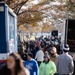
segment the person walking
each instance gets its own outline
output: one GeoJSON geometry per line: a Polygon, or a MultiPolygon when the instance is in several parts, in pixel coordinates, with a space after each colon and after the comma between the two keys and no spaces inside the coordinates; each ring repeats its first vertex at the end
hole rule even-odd
{"type": "Polygon", "coordinates": [[[43,60],[44,54],[44,53],[41,48],[40,48],[35,57],[36,61],[37,60],[39,67],[41,63],[42,61],[43,63],[44,58],[43,60]]]}
{"type": "Polygon", "coordinates": [[[24,62],[24,66],[30,71],[30,75],[39,75],[38,70],[38,64],[36,60],[32,58],[34,57],[33,56],[32,53],[28,53],[27,56],[27,58],[28,60],[24,62]]]}
{"type": "Polygon", "coordinates": [[[7,61],[7,63],[1,67],[0,71],[0,75],[30,75],[29,71],[24,67],[22,60],[20,56],[21,55],[19,55],[15,53],[11,53],[8,58],[7,61]]]}
{"type": "Polygon", "coordinates": [[[63,54],[59,55],[58,57],[56,67],[57,65],[57,70],[59,74],[60,75],[72,75],[74,67],[73,58],[68,54],[69,50],[69,46],[67,45],[66,44],[63,48],[63,54]]]}
{"type": "Polygon", "coordinates": [[[44,61],[40,64],[39,71],[39,75],[54,75],[54,74],[56,71],[56,67],[53,61],[50,61],[50,58],[48,54],[47,53],[44,57],[44,61]]]}
{"type": "Polygon", "coordinates": [[[56,47],[52,47],[50,51],[50,59],[56,64],[58,56],[56,47]]]}
{"type": "MultiPolygon", "coordinates": [[[[58,56],[56,47],[52,47],[50,51],[50,60],[54,62],[56,66],[57,59],[59,55],[58,56]]],[[[58,75],[57,71],[54,75],[58,75]]]]}

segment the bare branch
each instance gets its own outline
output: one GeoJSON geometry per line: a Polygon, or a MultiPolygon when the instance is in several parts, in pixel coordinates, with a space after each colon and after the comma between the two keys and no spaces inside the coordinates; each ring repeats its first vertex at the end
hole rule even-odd
{"type": "Polygon", "coordinates": [[[18,15],[20,10],[25,3],[29,1],[30,0],[26,0],[26,1],[22,3],[22,4],[18,9],[16,13],[18,15]]]}

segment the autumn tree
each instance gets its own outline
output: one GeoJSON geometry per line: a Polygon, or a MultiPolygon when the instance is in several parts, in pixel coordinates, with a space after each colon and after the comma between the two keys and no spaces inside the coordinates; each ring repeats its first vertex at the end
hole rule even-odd
{"type": "MultiPolygon", "coordinates": [[[[74,9],[75,7],[75,1],[73,0],[38,0],[38,3],[36,4],[32,3],[33,0],[6,0],[6,2],[9,6],[9,7],[13,9],[13,10],[16,14],[18,17],[18,28],[21,24],[22,25],[26,28],[28,28],[27,25],[29,26],[29,25],[33,27],[37,27],[38,25],[42,25],[42,26],[42,27],[46,27],[47,26],[43,26],[44,25],[48,23],[50,25],[54,27],[54,28],[60,30],[58,31],[62,31],[62,28],[64,23],[64,19],[69,18],[75,18],[75,13],[74,15],[75,11],[74,9]],[[22,9],[22,7],[24,7],[27,9],[22,9]]],[[[5,0],[1,0],[3,1],[5,0]]]]}

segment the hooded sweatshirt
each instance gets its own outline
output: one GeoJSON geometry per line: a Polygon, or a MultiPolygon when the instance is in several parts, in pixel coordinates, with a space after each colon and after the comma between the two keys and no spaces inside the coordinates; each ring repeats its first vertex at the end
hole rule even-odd
{"type": "Polygon", "coordinates": [[[56,67],[54,63],[55,62],[49,61],[48,63],[42,62],[39,69],[39,75],[54,75],[54,74],[56,71],[56,67]]]}
{"type": "Polygon", "coordinates": [[[30,75],[39,75],[38,72],[38,62],[37,64],[36,60],[32,59],[31,61],[27,60],[28,61],[24,62],[24,66],[30,71],[30,75]]]}

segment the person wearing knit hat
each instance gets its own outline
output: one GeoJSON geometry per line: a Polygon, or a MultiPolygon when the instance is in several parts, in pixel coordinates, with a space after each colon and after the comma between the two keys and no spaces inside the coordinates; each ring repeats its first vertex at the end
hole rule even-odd
{"type": "Polygon", "coordinates": [[[34,57],[33,56],[32,53],[28,53],[27,56],[27,58],[28,60],[24,62],[24,66],[30,71],[30,75],[39,75],[38,70],[38,64],[36,60],[32,58],[34,57]]]}
{"type": "Polygon", "coordinates": [[[56,67],[57,65],[57,70],[59,74],[60,75],[72,75],[74,68],[73,58],[68,54],[69,49],[70,49],[68,45],[64,45],[66,46],[63,46],[63,54],[59,55],[58,57],[56,67]]]}
{"type": "Polygon", "coordinates": [[[50,59],[50,57],[47,53],[46,55],[45,53],[44,58],[46,58],[50,59]]]}
{"type": "Polygon", "coordinates": [[[54,74],[56,71],[56,67],[53,61],[50,61],[50,58],[48,54],[45,54],[44,57],[44,61],[40,64],[39,71],[39,75],[54,75],[54,74]]]}

